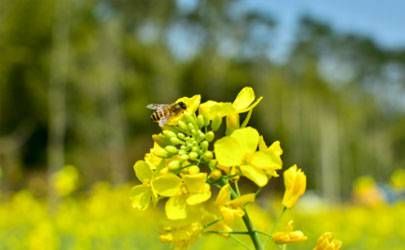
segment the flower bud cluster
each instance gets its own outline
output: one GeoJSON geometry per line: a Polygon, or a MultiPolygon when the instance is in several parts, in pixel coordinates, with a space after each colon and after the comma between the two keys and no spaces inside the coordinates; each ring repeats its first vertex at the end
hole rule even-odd
{"type": "Polygon", "coordinates": [[[178,122],[175,126],[166,127],[161,133],[153,136],[154,141],[165,151],[160,156],[168,161],[167,166],[169,171],[177,174],[180,173],[199,173],[202,167],[205,171],[215,168],[215,162],[211,144],[215,137],[215,133],[211,130],[209,130],[209,122],[202,115],[186,114],[178,122]]]}

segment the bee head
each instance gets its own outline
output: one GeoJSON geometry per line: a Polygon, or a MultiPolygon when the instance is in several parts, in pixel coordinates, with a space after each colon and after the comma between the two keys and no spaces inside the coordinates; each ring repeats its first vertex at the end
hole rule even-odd
{"type": "Polygon", "coordinates": [[[187,107],[185,103],[183,102],[179,102],[177,103],[180,108],[185,110],[186,108],[187,110],[187,107]]]}

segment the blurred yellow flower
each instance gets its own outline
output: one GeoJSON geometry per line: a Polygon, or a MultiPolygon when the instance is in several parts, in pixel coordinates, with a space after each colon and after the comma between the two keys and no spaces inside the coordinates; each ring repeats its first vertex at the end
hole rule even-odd
{"type": "Polygon", "coordinates": [[[405,169],[400,168],[400,169],[395,170],[391,176],[391,178],[390,182],[393,188],[399,190],[405,190],[405,169]]]}
{"type": "Polygon", "coordinates": [[[373,207],[380,205],[384,203],[384,199],[383,195],[379,189],[378,188],[377,184],[374,179],[370,176],[361,176],[355,180],[353,190],[353,198],[355,202],[368,206],[373,207]]]}
{"type": "Polygon", "coordinates": [[[284,172],[283,177],[284,177],[285,191],[282,202],[283,206],[290,208],[294,206],[297,201],[304,193],[306,189],[306,177],[302,170],[297,168],[297,165],[294,165],[284,172]]]}
{"type": "Polygon", "coordinates": [[[74,191],[75,191],[78,185],[79,175],[77,170],[74,166],[70,165],[66,165],[52,176],[52,185],[57,195],[62,196],[66,196],[70,194],[74,191]]]}
{"type": "Polygon", "coordinates": [[[229,225],[235,220],[242,217],[245,213],[244,214],[243,206],[250,202],[254,202],[255,198],[255,194],[252,193],[243,195],[234,199],[231,199],[231,188],[229,184],[225,184],[220,190],[216,199],[216,204],[219,208],[224,220],[225,224],[229,225]]]}
{"type": "Polygon", "coordinates": [[[305,236],[303,232],[299,230],[293,230],[293,222],[291,219],[288,224],[287,229],[286,231],[278,232],[276,232],[272,234],[272,240],[277,244],[281,244],[294,243],[303,241],[307,240],[307,236],[305,236]]]}
{"type": "Polygon", "coordinates": [[[203,227],[200,223],[196,222],[183,225],[179,225],[166,227],[162,233],[160,234],[160,238],[161,242],[168,243],[172,243],[176,250],[188,249],[190,244],[196,240],[202,231],[203,227]]]}
{"type": "Polygon", "coordinates": [[[333,234],[330,232],[325,232],[320,236],[314,249],[312,250],[337,250],[341,249],[342,243],[341,241],[334,239],[333,234]]]}

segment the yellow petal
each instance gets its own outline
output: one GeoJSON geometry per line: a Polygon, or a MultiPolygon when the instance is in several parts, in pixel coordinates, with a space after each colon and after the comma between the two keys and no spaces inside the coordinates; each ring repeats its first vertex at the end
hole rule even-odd
{"type": "Polygon", "coordinates": [[[260,187],[262,187],[266,185],[268,181],[268,178],[264,172],[250,165],[243,165],[240,167],[243,175],[255,183],[260,187]]]}
{"type": "Polygon", "coordinates": [[[151,170],[149,165],[144,161],[142,160],[138,160],[134,165],[134,169],[136,176],[142,183],[149,182],[152,177],[152,170],[151,170]]]}
{"type": "Polygon", "coordinates": [[[338,240],[334,239],[333,234],[329,232],[325,232],[320,236],[314,249],[312,250],[340,250],[342,246],[342,242],[338,240]]]}
{"type": "Polygon", "coordinates": [[[297,231],[283,232],[277,232],[272,235],[272,240],[277,244],[281,244],[294,243],[303,241],[307,240],[307,236],[305,236],[303,232],[299,230],[295,230],[297,231]]]}
{"type": "Polygon", "coordinates": [[[142,211],[147,209],[152,199],[152,193],[150,187],[149,187],[142,185],[137,185],[132,188],[131,192],[130,197],[132,204],[133,207],[142,211]]]}
{"type": "Polygon", "coordinates": [[[230,186],[231,185],[227,184],[223,186],[222,186],[217,196],[216,201],[216,205],[220,206],[226,204],[230,199],[231,193],[230,186]]]}
{"type": "Polygon", "coordinates": [[[190,98],[188,97],[183,97],[176,100],[176,103],[181,102],[185,103],[187,108],[186,111],[187,113],[194,114],[197,110],[200,104],[201,98],[201,96],[199,95],[194,95],[194,96],[190,98]]]}
{"type": "Polygon", "coordinates": [[[217,159],[219,164],[225,166],[233,166],[240,165],[244,156],[244,152],[242,147],[238,142],[237,140],[231,137],[223,137],[215,142],[214,146],[214,150],[216,158],[217,159]]]}
{"type": "Polygon", "coordinates": [[[273,152],[275,155],[280,156],[282,155],[283,151],[280,145],[280,142],[278,141],[276,141],[272,143],[268,149],[268,151],[273,152]]]}
{"type": "Polygon", "coordinates": [[[180,196],[177,196],[169,198],[165,205],[165,211],[168,219],[174,220],[185,219],[187,216],[186,207],[186,203],[184,197],[180,196]]]}
{"type": "Polygon", "coordinates": [[[249,87],[244,87],[238,94],[233,103],[233,105],[237,111],[244,110],[249,107],[249,106],[255,99],[255,94],[253,88],[249,87]]]}
{"type": "Polygon", "coordinates": [[[154,191],[161,196],[170,197],[181,194],[181,189],[182,181],[179,177],[174,174],[170,173],[169,173],[162,175],[152,180],[151,184],[154,191]]]}
{"type": "Polygon", "coordinates": [[[189,193],[195,193],[202,192],[207,189],[206,188],[205,183],[206,185],[207,174],[205,173],[200,173],[196,174],[192,174],[184,175],[182,178],[189,193]]]}
{"type": "Polygon", "coordinates": [[[230,137],[234,138],[239,144],[242,147],[244,155],[252,153],[256,151],[258,145],[259,139],[259,134],[256,129],[255,129],[251,127],[247,127],[245,128],[237,129],[233,131],[230,137]]]}
{"type": "Polygon", "coordinates": [[[289,208],[293,207],[299,198],[304,194],[306,187],[306,177],[304,173],[303,173],[301,169],[298,169],[296,165],[293,165],[293,166],[286,170],[283,174],[284,179],[285,191],[283,198],[282,203],[285,207],[289,208]]]}
{"type": "Polygon", "coordinates": [[[280,157],[271,152],[259,151],[258,151],[253,154],[249,160],[249,163],[260,169],[267,171],[273,172],[275,170],[281,169],[282,165],[282,162],[280,157]]]}
{"type": "Polygon", "coordinates": [[[235,209],[223,206],[223,207],[220,208],[220,211],[226,224],[230,224],[237,219],[241,218],[244,214],[244,212],[243,210],[239,208],[235,209]]]}
{"type": "Polygon", "coordinates": [[[226,117],[226,125],[227,129],[226,134],[229,134],[233,132],[234,130],[239,128],[240,126],[239,115],[237,112],[226,117]]]}
{"type": "Polygon", "coordinates": [[[201,114],[208,120],[212,120],[216,117],[222,118],[222,117],[230,115],[236,112],[235,109],[231,103],[225,102],[217,102],[209,100],[208,102],[202,103],[199,107],[199,114],[201,114]]]}
{"type": "Polygon", "coordinates": [[[205,184],[205,190],[201,192],[188,195],[187,199],[186,201],[188,205],[194,205],[202,203],[210,199],[211,195],[210,186],[209,184],[205,184]]]}
{"type": "Polygon", "coordinates": [[[249,193],[251,194],[246,194],[236,198],[228,202],[227,205],[228,205],[235,208],[236,207],[242,207],[248,203],[251,203],[255,201],[255,194],[253,193],[249,193]]]}

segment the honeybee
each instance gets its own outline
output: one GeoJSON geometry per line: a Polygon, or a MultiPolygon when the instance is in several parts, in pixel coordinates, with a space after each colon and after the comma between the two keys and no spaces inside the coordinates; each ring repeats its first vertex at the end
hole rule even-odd
{"type": "Polygon", "coordinates": [[[158,123],[160,127],[162,127],[167,123],[169,119],[178,115],[185,111],[187,107],[185,103],[183,102],[176,102],[178,103],[168,104],[150,104],[146,106],[149,110],[150,109],[155,111],[151,114],[151,120],[158,123]]]}

